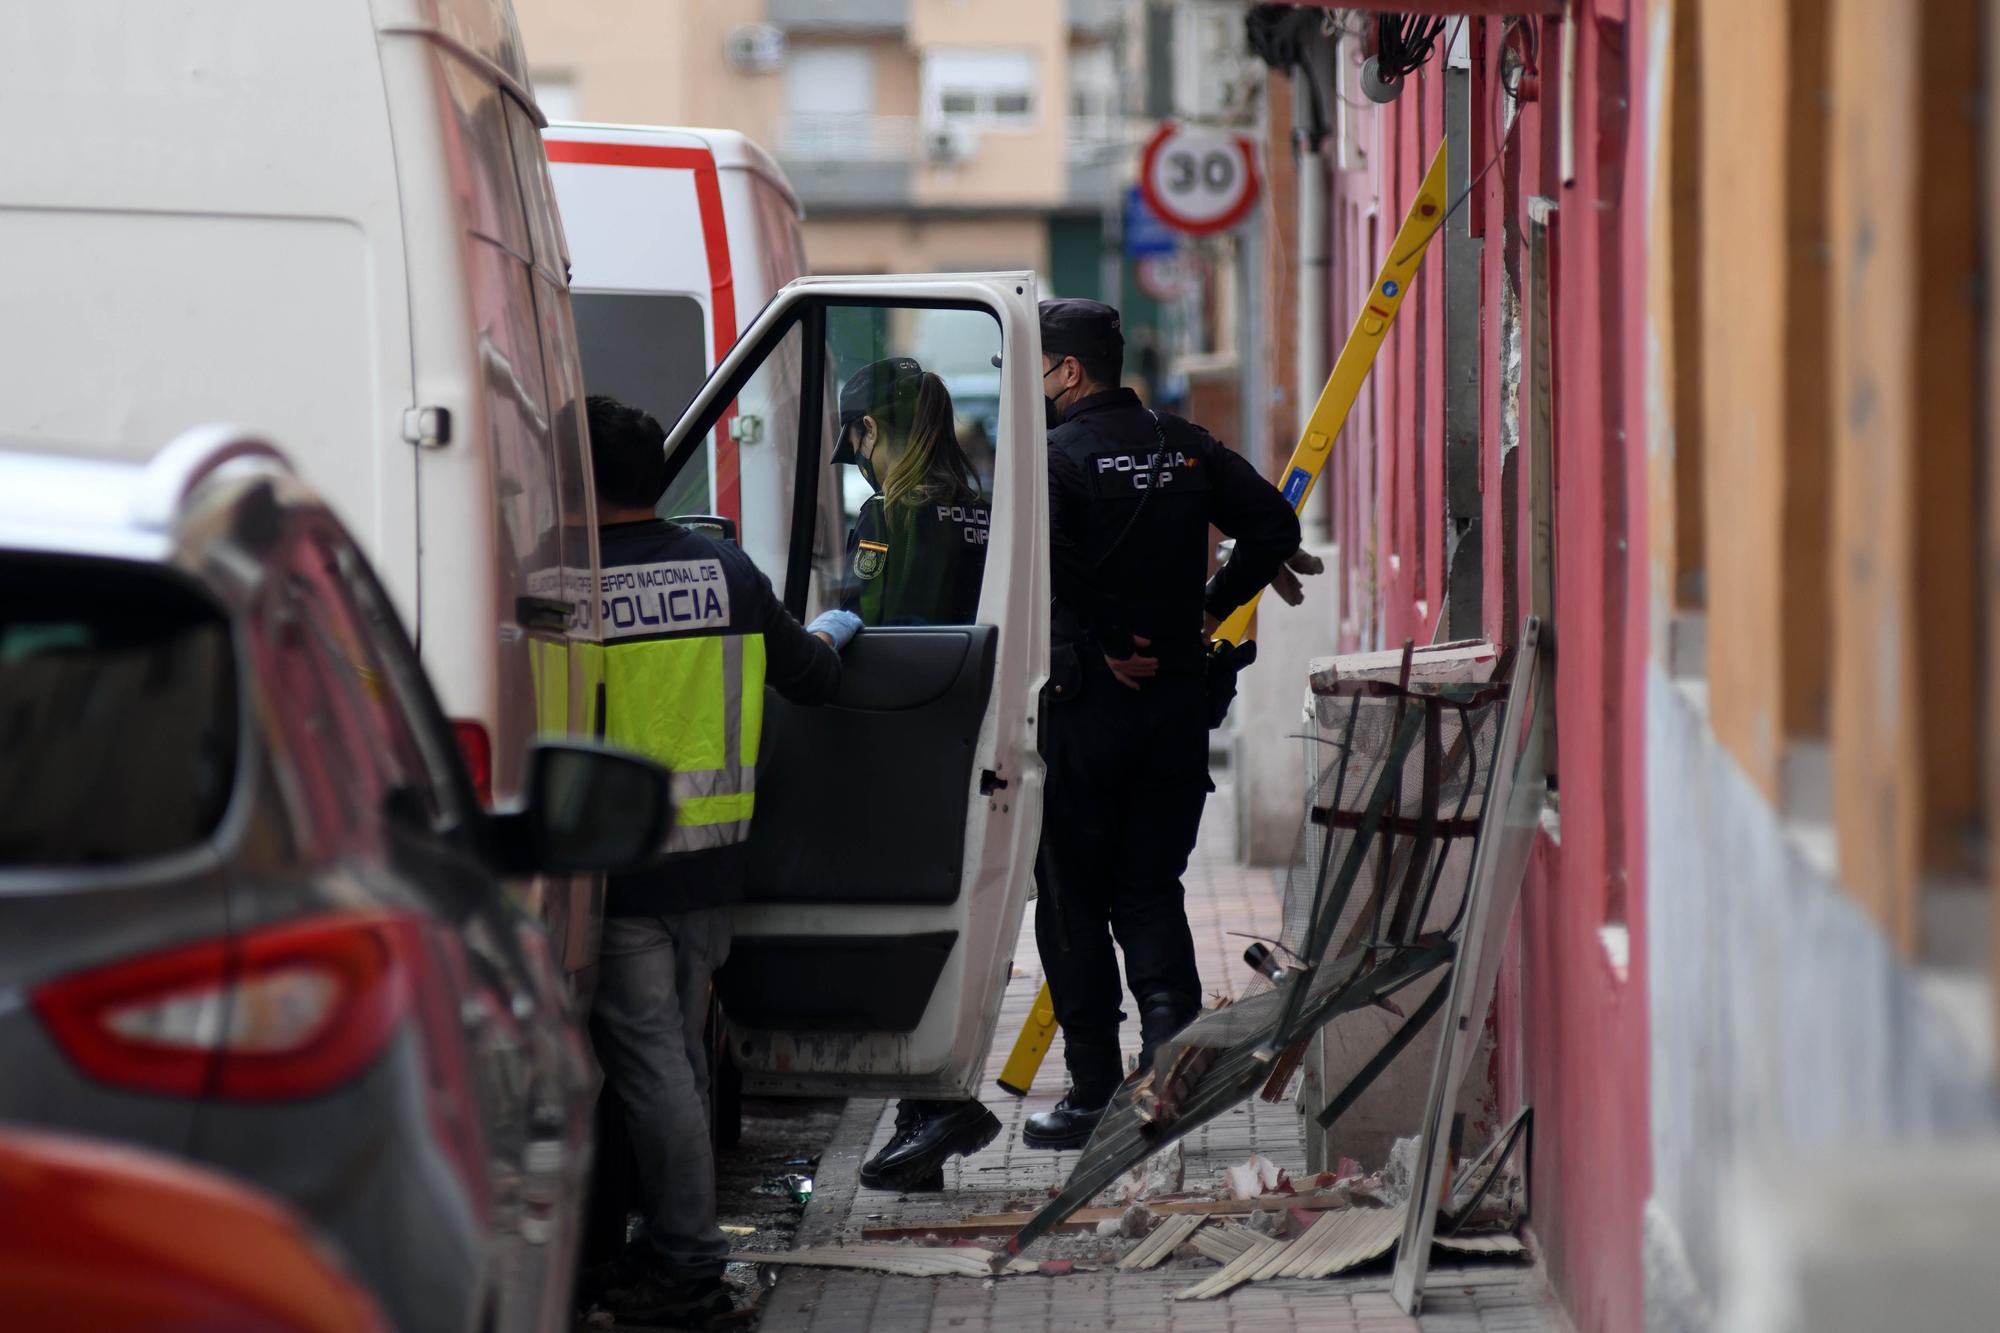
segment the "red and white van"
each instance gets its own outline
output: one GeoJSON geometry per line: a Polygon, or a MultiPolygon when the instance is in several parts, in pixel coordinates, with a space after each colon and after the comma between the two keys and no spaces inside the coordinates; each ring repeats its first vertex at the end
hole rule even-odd
{"type": "MultiPolygon", "coordinates": [[[[776,292],[804,273],[800,204],[779,167],[755,141],[730,130],[554,123],[543,133],[556,195],[570,247],[572,291],[587,390],[627,400],[672,427],[705,378],[776,292]]],[[[797,386],[772,382],[724,416],[701,454],[680,474],[660,507],[663,516],[714,515],[730,520],[744,548],[768,570],[774,568],[792,520],[797,386]]],[[[821,485],[829,504],[835,503],[833,465],[823,463],[821,485]]]]}

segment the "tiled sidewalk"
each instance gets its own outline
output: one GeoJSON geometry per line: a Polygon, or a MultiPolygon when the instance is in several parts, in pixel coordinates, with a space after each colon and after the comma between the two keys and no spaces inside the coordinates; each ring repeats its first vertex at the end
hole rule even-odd
{"type": "MultiPolygon", "coordinates": [[[[978,1330],[1094,1330],[1106,1327],[1212,1333],[1241,1328],[1273,1333],[1295,1330],[1526,1330],[1562,1327],[1538,1271],[1520,1265],[1472,1267],[1435,1263],[1421,1322],[1402,1315],[1389,1296],[1386,1267],[1359,1277],[1250,1284],[1214,1301],[1173,1301],[1172,1294],[1213,1269],[1165,1268],[1145,1273],[1083,1272],[1059,1278],[1016,1276],[990,1282],[967,1278],[922,1279],[828,1269],[787,1268],[766,1300],[761,1327],[769,1333],[889,1333],[928,1328],[978,1330]]],[[[1053,1105],[1063,1090],[1060,1041],[1025,1100],[1002,1093],[992,1084],[1042,982],[1030,920],[1024,924],[988,1067],[986,1103],[1003,1120],[1003,1133],[985,1151],[947,1164],[944,1193],[901,1196],[857,1189],[858,1165],[892,1133],[892,1108],[881,1100],[851,1101],[817,1171],[815,1196],[795,1241],[799,1246],[860,1241],[863,1226],[911,1225],[1039,1206],[1074,1164],[1075,1154],[1029,1150],[1020,1143],[1021,1120],[1053,1105]]],[[[1280,905],[1271,870],[1239,868],[1227,859],[1232,815],[1226,787],[1209,804],[1201,844],[1187,873],[1188,909],[1205,983],[1212,994],[1230,993],[1250,975],[1240,957],[1248,941],[1228,932],[1276,935],[1280,905]]],[[[1186,1181],[1190,1191],[1218,1183],[1223,1169],[1258,1151],[1296,1175],[1304,1174],[1297,1115],[1289,1102],[1274,1106],[1255,1099],[1186,1139],[1186,1181]]],[[[1125,1024],[1128,1052],[1136,1054],[1137,1024],[1125,1024]]]]}

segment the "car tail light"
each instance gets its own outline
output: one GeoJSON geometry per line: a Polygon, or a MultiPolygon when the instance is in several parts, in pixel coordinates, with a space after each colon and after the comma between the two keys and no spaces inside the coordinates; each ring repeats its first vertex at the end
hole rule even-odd
{"type": "Polygon", "coordinates": [[[483,806],[491,806],[493,794],[492,746],[488,731],[482,723],[473,720],[457,719],[451,723],[478,799],[483,806]]]}
{"type": "Polygon", "coordinates": [[[117,1086],[174,1096],[213,1096],[242,1101],[284,1101],[315,1096],[344,1084],[376,1059],[409,1006],[405,956],[408,922],[390,915],[346,915],[316,918],[257,931],[235,940],[204,943],[122,962],[44,984],[31,995],[35,1012],[71,1060],[88,1076],[117,1086]]]}

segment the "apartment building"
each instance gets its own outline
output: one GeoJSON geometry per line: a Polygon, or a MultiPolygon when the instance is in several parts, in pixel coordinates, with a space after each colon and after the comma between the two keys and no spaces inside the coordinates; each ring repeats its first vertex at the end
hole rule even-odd
{"type": "Polygon", "coordinates": [[[776,154],[805,205],[807,262],[820,272],[904,272],[1027,267],[1060,294],[1102,296],[1106,219],[1113,217],[1125,171],[1120,41],[1131,0],[519,0],[517,7],[540,103],[552,118],[718,126],[741,130],[776,154]]]}

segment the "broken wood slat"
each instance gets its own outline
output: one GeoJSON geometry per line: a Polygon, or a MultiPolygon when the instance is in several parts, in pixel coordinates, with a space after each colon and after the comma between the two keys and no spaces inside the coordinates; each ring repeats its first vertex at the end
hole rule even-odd
{"type": "Polygon", "coordinates": [[[1171,1255],[1197,1230],[1207,1222],[1207,1217],[1199,1214],[1182,1214],[1164,1219],[1144,1240],[1119,1262],[1117,1268],[1127,1271],[1147,1270],[1155,1267],[1171,1255]]]}
{"type": "Polygon", "coordinates": [[[1285,1247],[1283,1242],[1267,1237],[1257,1236],[1253,1245],[1216,1273],[1174,1294],[1175,1300],[1207,1300],[1223,1295],[1242,1283],[1272,1253],[1285,1247]]]}
{"type": "Polygon", "coordinates": [[[740,1252],[729,1254],[729,1262],[847,1268],[918,1277],[967,1276],[983,1278],[993,1276],[994,1251],[971,1247],[932,1248],[858,1245],[813,1247],[786,1252],[740,1252]]]}
{"type": "MultiPolygon", "coordinates": [[[[1212,1217],[1238,1217],[1260,1210],[1277,1211],[1294,1208],[1312,1211],[1349,1208],[1352,1199],[1346,1190],[1327,1190],[1297,1195],[1266,1195],[1250,1199],[1184,1199],[1148,1201],[1148,1207],[1158,1215],[1195,1214],[1212,1217]]],[[[1015,1231],[1037,1214],[1023,1211],[966,1217],[957,1221],[924,1223],[897,1223],[861,1228],[864,1240],[910,1239],[933,1233],[941,1237],[961,1237],[1015,1231]]],[[[1098,1222],[1122,1217],[1122,1207],[1090,1207],[1077,1210],[1061,1223],[1064,1229],[1083,1230],[1093,1229],[1098,1222]]]]}
{"type": "Polygon", "coordinates": [[[1526,1253],[1526,1246],[1516,1235],[1495,1233],[1488,1234],[1434,1237],[1434,1243],[1438,1248],[1456,1253],[1477,1254],[1517,1255],[1526,1253]]]}
{"type": "Polygon", "coordinates": [[[1230,1222],[1221,1222],[1195,1233],[1192,1242],[1199,1252],[1219,1264],[1227,1264],[1252,1247],[1260,1236],[1243,1225],[1230,1222]]]}
{"type": "Polygon", "coordinates": [[[1342,1214],[1324,1213],[1302,1234],[1283,1248],[1271,1254],[1249,1276],[1247,1280],[1260,1281],[1284,1275],[1297,1275],[1294,1269],[1301,1271],[1317,1262],[1324,1252],[1338,1244],[1337,1223],[1342,1214]]]}
{"type": "Polygon", "coordinates": [[[1326,1242],[1315,1255],[1302,1258],[1296,1268],[1288,1265],[1283,1275],[1311,1278],[1325,1278],[1387,1254],[1396,1244],[1404,1230],[1407,1205],[1389,1208],[1352,1210],[1346,1214],[1327,1215],[1332,1224],[1326,1242]]]}

